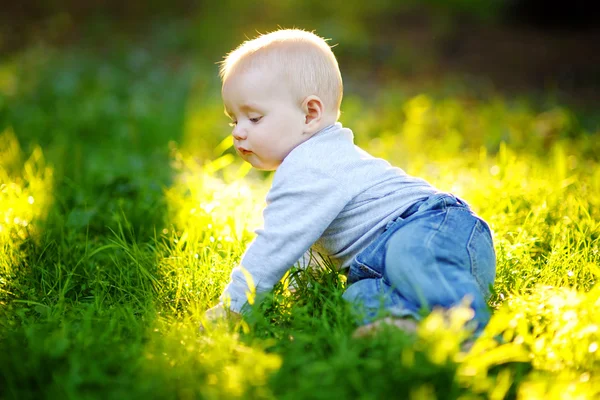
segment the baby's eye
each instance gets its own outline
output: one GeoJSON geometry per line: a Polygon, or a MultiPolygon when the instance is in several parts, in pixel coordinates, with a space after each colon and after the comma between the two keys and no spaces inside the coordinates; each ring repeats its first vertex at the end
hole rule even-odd
{"type": "Polygon", "coordinates": [[[252,123],[256,123],[260,121],[263,118],[261,117],[256,117],[254,118],[249,118],[252,123]]]}

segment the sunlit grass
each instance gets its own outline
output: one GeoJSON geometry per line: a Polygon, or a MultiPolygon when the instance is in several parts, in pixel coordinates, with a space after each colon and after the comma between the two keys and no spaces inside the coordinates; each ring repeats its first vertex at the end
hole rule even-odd
{"type": "Polygon", "coordinates": [[[169,215],[167,227],[160,232],[159,249],[161,257],[158,270],[164,286],[160,301],[177,312],[194,308],[207,309],[217,298],[227,282],[231,268],[238,263],[241,255],[252,236],[252,231],[260,225],[262,208],[267,187],[265,183],[239,179],[239,175],[248,173],[247,166],[239,162],[233,163],[233,155],[225,155],[213,161],[202,164],[174,149],[172,165],[177,175],[172,186],[165,193],[169,215]]]}
{"type": "Polygon", "coordinates": [[[260,301],[240,324],[211,326],[202,332],[198,329],[205,310],[214,305],[259,224],[270,177],[251,170],[234,155],[217,91],[207,85],[172,92],[174,97],[152,102],[152,93],[169,92],[171,74],[147,61],[142,51],[123,63],[134,71],[127,73],[107,63],[99,69],[87,57],[72,64],[61,59],[45,80],[0,67],[0,91],[4,101],[6,124],[16,121],[14,134],[7,128],[0,139],[0,398],[62,397],[171,398],[345,398],[394,396],[404,398],[593,398],[600,394],[599,360],[598,279],[600,272],[600,179],[597,133],[585,131],[570,110],[555,104],[536,108],[525,100],[472,98],[462,93],[407,94],[397,87],[384,90],[368,102],[349,93],[341,120],[355,131],[356,142],[373,153],[465,199],[492,226],[498,259],[497,278],[490,304],[494,311],[490,325],[468,353],[460,349],[469,332],[462,327],[469,314],[459,309],[448,318],[437,312],[425,319],[415,337],[389,329],[369,339],[353,339],[354,320],[342,297],[346,279],[325,265],[322,271],[292,271],[293,291],[284,283],[260,301]],[[147,72],[130,87],[124,84],[141,70],[147,72]],[[48,103],[64,111],[53,117],[48,103]],[[44,102],[28,95],[40,92],[44,102]],[[101,149],[99,138],[110,145],[101,149]],[[163,102],[170,113],[162,114],[163,102]]]}
{"type": "Polygon", "coordinates": [[[533,370],[526,375],[518,390],[519,398],[531,399],[552,398],[596,398],[600,393],[600,380],[598,373],[600,362],[598,351],[600,320],[597,315],[596,308],[600,304],[597,287],[588,292],[579,292],[573,289],[543,286],[537,286],[528,294],[515,295],[506,301],[493,317],[487,330],[487,335],[478,341],[462,365],[460,371],[461,379],[476,392],[492,394],[499,389],[500,380],[507,380],[504,384],[507,391],[516,374],[509,369],[503,371],[494,379],[490,379],[484,375],[489,367],[510,362],[530,363],[533,370]],[[495,338],[502,337],[501,343],[495,338]]]}
{"type": "Polygon", "coordinates": [[[245,397],[258,398],[272,398],[272,393],[267,385],[269,376],[281,366],[281,356],[266,352],[260,342],[249,345],[242,343],[237,333],[231,332],[231,328],[226,326],[213,326],[201,335],[198,334],[198,325],[190,320],[175,320],[171,318],[158,318],[149,335],[149,341],[144,350],[144,362],[139,376],[143,379],[144,375],[159,377],[162,386],[160,390],[180,398],[208,398],[212,399],[245,397]]]}
{"type": "Polygon", "coordinates": [[[19,248],[27,240],[39,240],[40,227],[44,220],[53,199],[53,171],[51,167],[47,166],[41,148],[36,147],[30,155],[23,154],[17,139],[10,129],[0,134],[0,303],[6,294],[10,293],[10,281],[16,272],[15,269],[21,264],[23,258],[19,248]]]}

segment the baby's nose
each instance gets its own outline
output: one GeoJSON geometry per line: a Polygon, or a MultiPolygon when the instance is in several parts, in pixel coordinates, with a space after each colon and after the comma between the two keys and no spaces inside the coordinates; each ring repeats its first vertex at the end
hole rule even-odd
{"type": "Polygon", "coordinates": [[[246,139],[247,135],[246,131],[245,130],[240,128],[238,124],[233,130],[232,134],[235,139],[238,140],[242,140],[246,139]]]}

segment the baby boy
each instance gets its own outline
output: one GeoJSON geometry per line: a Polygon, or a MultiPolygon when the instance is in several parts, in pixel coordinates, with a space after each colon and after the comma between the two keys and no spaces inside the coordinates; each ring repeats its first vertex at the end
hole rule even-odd
{"type": "Polygon", "coordinates": [[[344,299],[364,310],[363,324],[370,324],[382,309],[399,321],[414,321],[420,319],[423,310],[453,307],[467,297],[480,330],[488,322],[489,314],[486,299],[495,276],[495,255],[489,226],[473,213],[465,202],[450,194],[441,192],[423,180],[412,176],[354,145],[352,131],[338,122],[343,90],[342,79],[336,58],[325,40],[312,33],[292,29],[276,31],[245,42],[226,56],[221,65],[222,93],[226,113],[231,119],[235,149],[244,160],[259,170],[275,170],[272,186],[267,196],[263,226],[242,257],[241,265],[233,269],[230,281],[221,297],[221,303],[207,312],[207,318],[240,312],[247,303],[250,277],[257,293],[269,291],[284,275],[288,269],[313,251],[326,256],[348,275],[344,299]]]}

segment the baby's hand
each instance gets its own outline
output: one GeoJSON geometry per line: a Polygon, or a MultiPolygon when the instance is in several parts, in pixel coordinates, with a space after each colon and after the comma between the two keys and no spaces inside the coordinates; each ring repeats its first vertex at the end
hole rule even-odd
{"type": "Polygon", "coordinates": [[[207,325],[216,323],[222,321],[238,322],[241,318],[241,315],[238,313],[230,310],[221,303],[209,309],[205,312],[204,319],[200,326],[200,331],[204,331],[206,326],[207,325]]]}
{"type": "Polygon", "coordinates": [[[239,319],[240,315],[238,313],[234,312],[227,308],[221,303],[207,310],[205,314],[205,318],[210,321],[216,321],[222,319],[227,319],[234,318],[239,319]]]}

